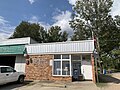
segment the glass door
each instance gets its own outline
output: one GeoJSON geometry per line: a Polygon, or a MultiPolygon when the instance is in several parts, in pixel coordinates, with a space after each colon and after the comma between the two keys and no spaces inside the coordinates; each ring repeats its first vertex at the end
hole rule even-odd
{"type": "Polygon", "coordinates": [[[72,69],[72,75],[73,81],[79,81],[80,80],[81,70],[81,60],[80,55],[71,55],[71,59],[72,69]]]}

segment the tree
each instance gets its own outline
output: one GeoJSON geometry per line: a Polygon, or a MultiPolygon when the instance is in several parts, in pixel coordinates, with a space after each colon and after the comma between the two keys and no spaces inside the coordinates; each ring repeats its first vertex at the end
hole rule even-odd
{"type": "Polygon", "coordinates": [[[58,26],[52,26],[48,31],[48,38],[49,36],[48,42],[57,42],[66,41],[68,37],[68,35],[66,31],[62,32],[61,33],[61,28],[58,26]]]}
{"type": "Polygon", "coordinates": [[[73,19],[70,22],[70,24],[74,31],[74,35],[72,36],[72,40],[80,40],[92,38],[93,36],[97,38],[97,42],[96,47],[98,52],[99,52],[101,60],[103,60],[103,56],[110,57],[110,60],[113,57],[112,50],[114,50],[118,49],[120,40],[120,17],[118,16],[114,18],[110,15],[110,13],[113,2],[112,0],[78,0],[74,6],[73,7],[73,11],[74,11],[73,15],[73,19]]]}
{"type": "Polygon", "coordinates": [[[93,34],[90,34],[90,32],[94,32],[94,34],[98,37],[100,32],[101,32],[102,29],[101,29],[104,25],[104,21],[106,21],[106,19],[109,15],[110,9],[112,7],[112,3],[114,3],[110,0],[79,0],[81,1],[77,1],[75,7],[74,5],[74,9],[73,20],[71,21],[70,22],[71,27],[73,28],[75,32],[79,32],[81,36],[87,37],[93,34]],[[87,33],[88,31],[89,32],[88,34],[90,35],[87,35],[87,33]],[[83,33],[80,32],[85,32],[83,33]]]}
{"type": "Polygon", "coordinates": [[[15,29],[14,33],[13,34],[10,38],[17,38],[26,37],[30,37],[38,42],[47,42],[47,32],[43,29],[45,28],[39,25],[40,24],[25,22],[27,21],[22,21],[15,29]]]}
{"type": "Polygon", "coordinates": [[[103,24],[105,25],[101,28],[102,30],[103,31],[99,32],[99,36],[101,48],[101,50],[104,54],[105,52],[108,53],[115,48],[116,48],[117,45],[118,47],[118,42],[117,38],[118,40],[117,36],[119,35],[117,35],[119,31],[119,30],[116,25],[114,20],[113,20],[111,16],[110,16],[107,18],[106,19],[105,23],[107,24],[103,24]],[[113,33],[112,35],[110,34],[113,33]]]}
{"type": "Polygon", "coordinates": [[[65,31],[64,30],[61,36],[61,41],[67,41],[68,39],[68,33],[65,31]]]}
{"type": "Polygon", "coordinates": [[[40,25],[36,23],[31,23],[24,21],[22,21],[15,29],[14,33],[13,34],[10,38],[17,38],[26,37],[30,37],[40,43],[51,42],[57,42],[66,41],[68,38],[68,33],[65,31],[62,32],[60,27],[58,26],[54,26],[50,27],[50,29],[49,30],[45,30],[44,27],[43,27],[40,25]]]}

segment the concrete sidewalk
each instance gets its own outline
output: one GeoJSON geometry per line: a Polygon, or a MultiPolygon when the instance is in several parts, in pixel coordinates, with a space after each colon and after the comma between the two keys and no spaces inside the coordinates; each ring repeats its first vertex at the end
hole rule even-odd
{"type": "Polygon", "coordinates": [[[30,83],[25,85],[17,86],[19,84],[5,85],[4,87],[0,88],[0,90],[120,90],[120,84],[110,83],[101,83],[97,84],[97,85],[92,82],[93,81],[88,81],[74,82],[67,83],[65,82],[55,82],[41,81],[32,81],[34,82],[30,82],[30,83]]]}
{"type": "Polygon", "coordinates": [[[37,81],[33,82],[30,84],[26,86],[24,86],[18,89],[14,89],[17,90],[34,90],[32,89],[37,90],[51,90],[55,89],[62,90],[89,90],[87,89],[92,90],[99,90],[98,86],[97,88],[96,86],[92,81],[88,81],[76,82],[72,82],[68,83],[64,82],[46,82],[37,81]]]}
{"type": "Polygon", "coordinates": [[[30,84],[26,86],[20,88],[18,89],[14,89],[17,90],[54,90],[52,89],[56,90],[54,89],[59,90],[119,90],[120,88],[120,84],[110,83],[101,83],[97,84],[97,85],[92,82],[93,81],[88,81],[74,82],[67,83],[65,82],[46,82],[36,81],[32,83],[31,82],[31,86],[30,84]]]}

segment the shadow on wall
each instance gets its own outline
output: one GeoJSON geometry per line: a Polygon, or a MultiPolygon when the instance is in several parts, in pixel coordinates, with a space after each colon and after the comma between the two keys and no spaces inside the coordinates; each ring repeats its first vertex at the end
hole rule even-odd
{"type": "Polygon", "coordinates": [[[109,75],[100,74],[99,77],[99,82],[102,83],[114,83],[119,84],[120,83],[120,79],[115,78],[109,75]]]}

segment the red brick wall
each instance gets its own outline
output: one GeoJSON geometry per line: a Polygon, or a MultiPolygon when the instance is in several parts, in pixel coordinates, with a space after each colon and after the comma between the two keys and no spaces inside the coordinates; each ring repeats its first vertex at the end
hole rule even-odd
{"type": "Polygon", "coordinates": [[[50,60],[53,60],[53,55],[32,55],[27,59],[26,60],[27,64],[26,65],[26,71],[25,69],[26,73],[26,79],[29,80],[44,80],[59,81],[72,81],[72,78],[70,77],[66,77],[52,76],[52,66],[50,66],[50,60]]]}

